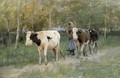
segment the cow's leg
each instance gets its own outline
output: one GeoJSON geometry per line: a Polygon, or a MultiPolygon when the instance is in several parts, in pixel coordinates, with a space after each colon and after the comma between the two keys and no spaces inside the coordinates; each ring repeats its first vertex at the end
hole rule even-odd
{"type": "Polygon", "coordinates": [[[58,52],[59,46],[57,46],[56,49],[56,61],[58,61],[58,52]]]}
{"type": "Polygon", "coordinates": [[[85,44],[84,50],[83,50],[85,54],[83,55],[88,56],[89,46],[89,42],[90,44],[89,39],[85,44]]]}
{"type": "Polygon", "coordinates": [[[95,52],[95,43],[92,44],[92,50],[94,54],[95,52]]]}
{"type": "Polygon", "coordinates": [[[53,51],[56,59],[56,49],[54,47],[53,51]]]}
{"type": "Polygon", "coordinates": [[[77,59],[78,57],[79,59],[80,52],[79,48],[80,50],[80,46],[78,45],[76,45],[75,54],[77,59]]]}
{"type": "Polygon", "coordinates": [[[83,55],[86,56],[88,56],[87,49],[88,51],[88,45],[89,41],[85,43],[84,44],[83,51],[83,55]]]}
{"type": "Polygon", "coordinates": [[[42,51],[39,47],[38,49],[39,57],[39,64],[41,64],[41,63],[42,51]]]}
{"type": "Polygon", "coordinates": [[[98,51],[98,46],[97,41],[95,45],[96,47],[96,54],[98,52],[97,49],[98,51]]]}
{"type": "Polygon", "coordinates": [[[77,59],[79,57],[78,46],[76,46],[76,48],[75,52],[77,59]]]}
{"type": "Polygon", "coordinates": [[[54,48],[53,51],[55,55],[55,60],[58,61],[58,55],[57,48],[54,48]]]}
{"type": "Polygon", "coordinates": [[[81,59],[83,57],[83,53],[85,46],[84,42],[81,47],[81,59]]]}
{"type": "Polygon", "coordinates": [[[97,53],[97,42],[95,42],[94,47],[94,52],[97,53]]]}
{"type": "Polygon", "coordinates": [[[90,56],[92,54],[91,45],[91,43],[89,43],[88,45],[90,56]]]}
{"type": "Polygon", "coordinates": [[[95,44],[93,41],[90,45],[91,49],[91,54],[95,53],[94,52],[94,48],[95,44]]]}
{"type": "Polygon", "coordinates": [[[45,61],[45,65],[47,65],[47,45],[44,49],[44,53],[45,61]]]}
{"type": "Polygon", "coordinates": [[[85,44],[84,47],[83,51],[83,55],[85,56],[89,55],[87,53],[87,46],[89,45],[85,44]]]}

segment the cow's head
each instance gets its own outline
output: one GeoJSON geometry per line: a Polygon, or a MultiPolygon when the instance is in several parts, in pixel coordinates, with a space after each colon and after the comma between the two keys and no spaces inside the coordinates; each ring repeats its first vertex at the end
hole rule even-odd
{"type": "Polygon", "coordinates": [[[26,40],[25,45],[28,46],[32,45],[32,41],[33,42],[30,38],[31,35],[33,35],[31,34],[35,32],[31,31],[27,31],[26,34],[26,40]]]}
{"type": "Polygon", "coordinates": [[[72,27],[73,39],[76,40],[78,39],[78,28],[74,27],[73,29],[72,27]]]}
{"type": "Polygon", "coordinates": [[[95,41],[98,40],[98,31],[93,29],[89,29],[90,36],[91,40],[95,41]]]}
{"type": "Polygon", "coordinates": [[[28,46],[32,45],[33,42],[37,44],[39,46],[41,44],[41,40],[37,38],[37,36],[38,34],[32,31],[28,31],[27,33],[26,31],[26,41],[25,45],[28,46]]]}

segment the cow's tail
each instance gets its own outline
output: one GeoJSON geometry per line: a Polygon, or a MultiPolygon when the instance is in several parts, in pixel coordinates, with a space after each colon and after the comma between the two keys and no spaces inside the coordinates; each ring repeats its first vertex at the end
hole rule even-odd
{"type": "Polygon", "coordinates": [[[59,47],[60,54],[65,60],[65,55],[63,53],[61,47],[59,47]]]}

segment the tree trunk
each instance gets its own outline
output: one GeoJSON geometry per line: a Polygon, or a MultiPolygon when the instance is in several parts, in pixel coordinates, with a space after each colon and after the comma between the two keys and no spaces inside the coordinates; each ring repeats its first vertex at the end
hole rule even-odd
{"type": "Polygon", "coordinates": [[[107,20],[105,15],[105,20],[104,21],[105,25],[104,32],[104,38],[107,38],[107,20]]]}
{"type": "Polygon", "coordinates": [[[90,0],[89,3],[89,18],[88,27],[90,30],[91,26],[91,22],[92,10],[92,4],[90,0]]]}
{"type": "Polygon", "coordinates": [[[17,18],[17,29],[16,36],[15,49],[18,47],[19,38],[19,34],[20,24],[20,20],[21,19],[17,18]]]}
{"type": "Polygon", "coordinates": [[[34,5],[35,4],[33,0],[33,7],[31,17],[31,22],[33,32],[35,28],[34,25],[34,8],[35,10],[34,5]]]}
{"type": "Polygon", "coordinates": [[[51,10],[49,10],[49,29],[51,26],[51,10]]]}
{"type": "Polygon", "coordinates": [[[17,29],[16,36],[15,49],[19,48],[18,47],[19,37],[20,23],[20,16],[19,18],[20,10],[20,5],[21,1],[19,2],[16,0],[17,8],[16,12],[17,18],[17,29]]]}
{"type": "Polygon", "coordinates": [[[106,4],[105,11],[106,12],[104,22],[105,26],[104,31],[104,38],[107,38],[107,0],[106,0],[106,4]]]}
{"type": "Polygon", "coordinates": [[[11,21],[7,18],[6,17],[6,22],[7,30],[6,34],[7,38],[6,42],[7,44],[5,45],[9,46],[10,40],[10,34],[9,21],[11,21]]]}

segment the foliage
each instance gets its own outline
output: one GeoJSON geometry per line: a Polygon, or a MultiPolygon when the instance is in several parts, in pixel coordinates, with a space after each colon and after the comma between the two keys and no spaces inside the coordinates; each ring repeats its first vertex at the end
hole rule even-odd
{"type": "MultiPolygon", "coordinates": [[[[45,27],[46,29],[49,25],[49,22],[51,21],[52,26],[56,26],[58,25],[62,26],[66,26],[66,23],[71,20],[75,22],[78,27],[88,28],[89,24],[90,24],[92,28],[95,28],[104,27],[104,23],[105,15],[107,18],[107,27],[119,27],[120,15],[119,5],[119,0],[98,0],[100,1],[92,0],[55,0],[43,0],[45,1],[39,0],[18,0],[19,3],[21,1],[20,13],[19,15],[21,20],[20,21],[20,27],[23,28],[31,29],[40,30],[45,27]],[[50,18],[52,19],[50,20],[48,19],[50,18]],[[50,16],[51,14],[51,17],[50,16]]],[[[16,29],[16,9],[17,9],[16,0],[1,0],[0,5],[1,5],[0,8],[0,28],[8,30],[11,30],[16,29]]]]}
{"type": "MultiPolygon", "coordinates": [[[[24,28],[22,27],[30,29],[32,28],[32,23],[31,25],[32,19],[34,20],[33,24],[35,28],[40,30],[41,29],[46,26],[48,26],[47,20],[48,18],[48,13],[46,8],[43,8],[43,4],[42,6],[39,2],[36,1],[38,0],[34,1],[30,1],[22,0],[21,4],[20,1],[20,0],[17,2],[20,3],[20,9],[19,13],[20,21],[20,28],[24,28]]],[[[18,16],[16,12],[17,12],[17,9],[16,0],[4,0],[1,2],[1,6],[0,6],[2,9],[0,10],[1,16],[1,20],[0,18],[1,23],[0,28],[3,28],[7,30],[7,29],[11,30],[16,29],[17,25],[17,21],[16,23],[17,18],[16,17],[18,16]]]]}

